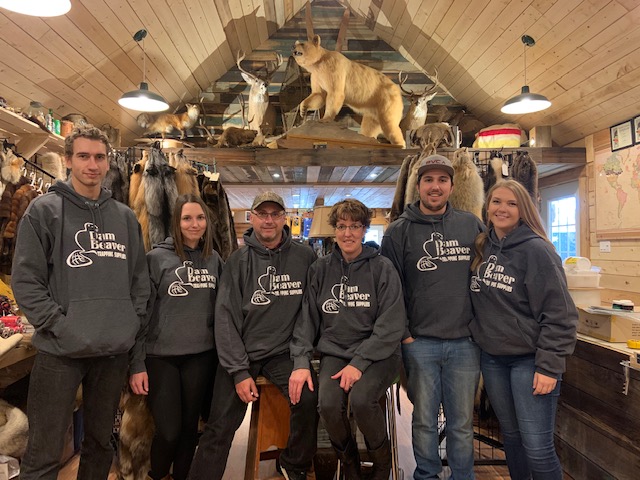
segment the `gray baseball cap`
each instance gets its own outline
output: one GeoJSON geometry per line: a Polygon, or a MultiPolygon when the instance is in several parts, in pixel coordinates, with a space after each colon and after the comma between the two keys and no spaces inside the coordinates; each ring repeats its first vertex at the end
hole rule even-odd
{"type": "Polygon", "coordinates": [[[420,162],[420,165],[418,171],[418,179],[426,172],[430,170],[442,170],[449,174],[449,176],[453,179],[454,174],[454,170],[451,163],[449,159],[441,155],[437,154],[433,154],[423,158],[420,162]]]}
{"type": "Polygon", "coordinates": [[[254,210],[259,207],[263,203],[268,202],[272,202],[278,204],[283,210],[287,210],[286,209],[285,203],[281,196],[272,191],[268,191],[260,194],[255,197],[252,205],[251,209],[254,210]]]}

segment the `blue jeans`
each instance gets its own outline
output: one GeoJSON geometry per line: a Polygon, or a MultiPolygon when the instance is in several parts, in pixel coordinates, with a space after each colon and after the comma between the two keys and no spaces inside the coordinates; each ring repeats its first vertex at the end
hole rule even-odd
{"type": "Polygon", "coordinates": [[[561,381],[559,380],[554,390],[546,395],[533,395],[533,381],[535,370],[535,355],[494,356],[482,351],[481,366],[484,380],[489,399],[499,421],[504,443],[507,462],[511,478],[515,480],[561,480],[564,474],[554,448],[554,427],[557,403],[560,391],[561,381]]]}
{"type": "Polygon", "coordinates": [[[443,468],[439,453],[438,415],[442,403],[446,420],[446,447],[448,464],[452,472],[452,480],[465,480],[474,479],[473,414],[474,398],[478,383],[480,367],[480,349],[469,337],[449,340],[426,337],[417,337],[414,342],[402,345],[403,359],[408,381],[407,390],[408,396],[414,406],[412,421],[412,440],[416,466],[414,480],[436,479],[443,468]]]}
{"type": "Polygon", "coordinates": [[[110,442],[115,415],[122,389],[126,381],[128,358],[127,353],[108,357],[74,358],[60,357],[38,352],[31,374],[27,403],[29,426],[29,437],[27,450],[21,466],[20,478],[24,480],[56,480],[59,472],[65,434],[70,424],[78,385],[83,385],[84,439],[82,443],[78,476],[78,480],[90,480],[107,479],[113,459],[114,452],[110,442]]]}

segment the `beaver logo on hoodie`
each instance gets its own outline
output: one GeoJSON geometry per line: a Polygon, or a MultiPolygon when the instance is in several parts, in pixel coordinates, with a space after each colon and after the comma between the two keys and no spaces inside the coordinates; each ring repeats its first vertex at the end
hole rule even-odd
{"type": "Polygon", "coordinates": [[[193,262],[187,260],[181,265],[175,269],[174,274],[178,280],[171,283],[168,288],[168,295],[175,297],[189,295],[189,290],[184,287],[188,286],[197,289],[207,288],[216,289],[216,277],[209,274],[208,268],[194,268],[193,262]]]}
{"type": "Polygon", "coordinates": [[[470,290],[476,293],[480,291],[480,281],[490,288],[495,288],[508,292],[512,292],[515,281],[515,277],[505,274],[505,267],[497,263],[497,255],[490,255],[487,261],[481,263],[476,270],[476,275],[472,276],[471,279],[470,290]]]}
{"type": "Polygon", "coordinates": [[[79,249],[71,252],[67,258],[66,263],[69,267],[76,268],[89,266],[93,264],[93,260],[89,255],[94,255],[98,257],[108,257],[126,260],[126,246],[116,241],[116,236],[112,233],[100,233],[98,226],[88,221],[81,230],[77,231],[74,237],[75,242],[79,249]]]}
{"type": "Polygon", "coordinates": [[[258,288],[253,294],[251,298],[251,303],[258,306],[267,305],[271,303],[269,296],[287,296],[302,295],[302,281],[292,281],[289,274],[285,274],[277,275],[275,266],[268,266],[265,274],[260,275],[257,280],[258,288]]]}

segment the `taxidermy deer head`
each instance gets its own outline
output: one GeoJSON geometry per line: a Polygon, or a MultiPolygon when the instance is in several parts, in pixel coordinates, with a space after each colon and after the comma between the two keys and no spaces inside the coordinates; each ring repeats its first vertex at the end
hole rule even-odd
{"type": "Polygon", "coordinates": [[[416,129],[425,124],[427,118],[428,102],[435,97],[439,84],[437,71],[436,69],[434,84],[430,87],[427,86],[421,93],[415,93],[414,91],[405,89],[404,84],[409,76],[405,75],[403,79],[402,72],[399,72],[399,85],[405,97],[409,98],[410,104],[409,109],[400,123],[400,127],[403,132],[416,129]]]}
{"type": "Polygon", "coordinates": [[[236,63],[244,80],[250,85],[249,102],[248,110],[249,128],[257,131],[261,142],[264,134],[270,134],[275,126],[275,110],[271,108],[272,112],[268,113],[269,105],[268,86],[273,75],[283,62],[282,56],[276,52],[276,57],[274,61],[267,62],[265,66],[266,70],[266,76],[262,78],[253,73],[248,72],[241,67],[241,61],[245,58],[245,54],[240,50],[237,54],[237,59],[236,63]]]}

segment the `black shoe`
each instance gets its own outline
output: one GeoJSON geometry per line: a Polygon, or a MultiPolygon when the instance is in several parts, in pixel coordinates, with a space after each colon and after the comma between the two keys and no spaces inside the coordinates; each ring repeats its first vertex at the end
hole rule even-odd
{"type": "Polygon", "coordinates": [[[346,448],[342,450],[335,445],[333,447],[338,457],[342,463],[343,475],[345,480],[361,480],[360,463],[360,459],[356,444],[352,439],[348,444],[346,448]]]}
{"type": "Polygon", "coordinates": [[[369,450],[369,457],[373,464],[373,471],[370,480],[388,480],[390,475],[392,461],[391,457],[390,444],[388,439],[386,439],[381,446],[374,450],[369,450]]]}
{"type": "Polygon", "coordinates": [[[284,467],[282,464],[281,467],[282,473],[285,479],[290,480],[306,480],[307,476],[306,471],[302,470],[296,470],[289,467],[284,467]]]}

